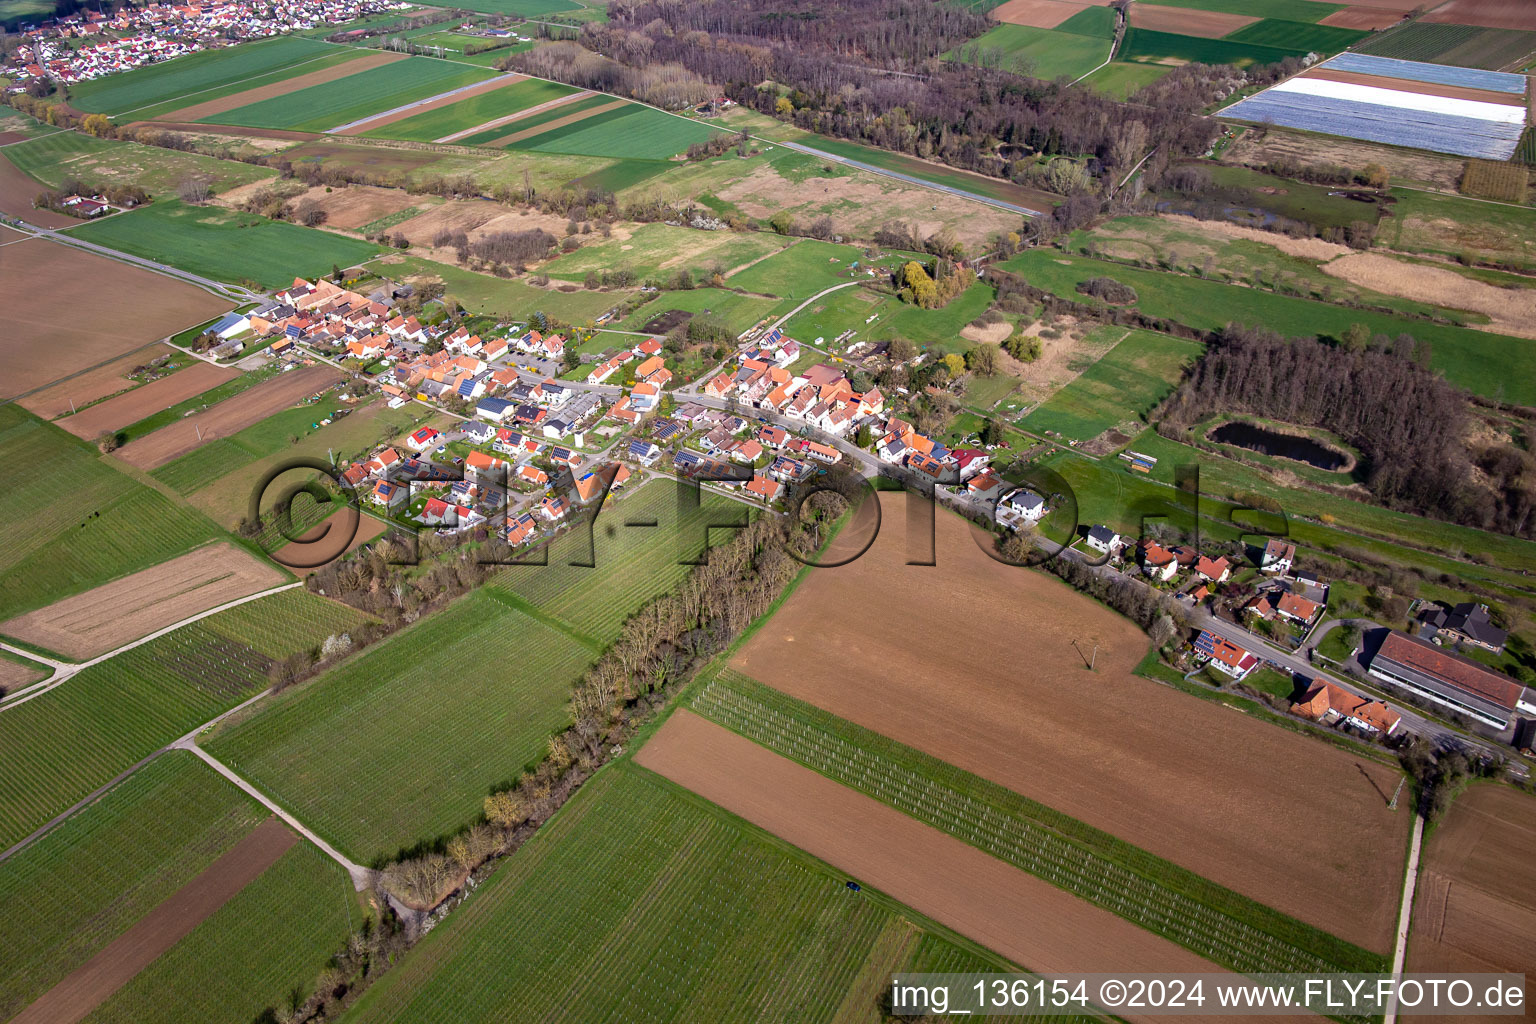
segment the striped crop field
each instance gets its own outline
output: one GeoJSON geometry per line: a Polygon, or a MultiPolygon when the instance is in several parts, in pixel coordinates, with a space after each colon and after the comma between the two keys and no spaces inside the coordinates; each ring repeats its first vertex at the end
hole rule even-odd
{"type": "Polygon", "coordinates": [[[222,533],[210,520],[116,470],[89,444],[11,404],[0,409],[0,456],[16,468],[0,495],[0,523],[7,537],[0,557],[0,621],[182,554],[222,533]]]}
{"type": "Polygon", "coordinates": [[[1383,970],[1385,959],[1281,913],[1003,787],[764,686],[736,672],[725,669],[693,696],[693,710],[757,743],[879,801],[1237,972],[1335,972],[1383,970]]]}
{"type": "Polygon", "coordinates": [[[482,589],[382,642],[311,683],[286,692],[210,742],[208,749],[349,854],[367,862],[454,830],[477,817],[486,792],[511,782],[542,755],[547,737],[567,725],[566,703],[574,680],[596,656],[594,651],[508,604],[509,596],[482,589]]]}
{"type": "Polygon", "coordinates": [[[456,140],[459,145],[484,145],[516,133],[525,132],[542,125],[614,103],[612,97],[600,93],[557,105],[549,109],[530,114],[503,125],[483,130],[456,140]]]}
{"type": "MultiPolygon", "coordinates": [[[[665,160],[682,152],[695,143],[703,142],[720,133],[718,129],[693,120],[635,104],[626,104],[521,140],[513,148],[530,151],[618,158],[665,160]]],[[[514,122],[508,130],[517,130],[518,123],[514,122]]]]}
{"type": "Polygon", "coordinates": [[[513,1019],[551,1022],[609,1020],[792,1021],[813,1024],[841,1019],[872,1019],[880,990],[894,970],[999,970],[994,958],[916,925],[910,912],[872,893],[852,894],[837,873],[655,775],[623,761],[592,778],[566,807],[399,965],[365,993],[348,1018],[366,1024],[405,1020],[418,1024],[472,1024],[513,1019]]]}
{"type": "MultiPolygon", "coordinates": [[[[550,545],[547,565],[509,566],[488,584],[493,588],[511,592],[598,646],[616,639],[625,620],[649,600],[673,588],[689,571],[688,561],[700,558],[706,543],[706,526],[746,523],[750,508],[706,491],[695,509],[679,506],[690,501],[692,486],[658,478],[616,501],[611,495],[591,532],[579,526],[550,545]],[[572,562],[594,564],[592,569],[572,562]]],[[[717,545],[729,538],[729,530],[709,529],[708,543],[717,545]]]]}
{"type": "Polygon", "coordinates": [[[1360,43],[1356,52],[1384,57],[1490,70],[1519,67],[1518,63],[1536,51],[1536,32],[1455,24],[1439,24],[1415,21],[1386,31],[1360,43]]]}
{"type": "Polygon", "coordinates": [[[237,1021],[272,1020],[271,1011],[286,1007],[295,992],[304,998],[315,978],[363,921],[345,870],[310,843],[300,841],[186,936],[110,997],[88,1019],[95,1024],[167,1024],[208,1018],[209,1007],[218,1007],[220,1018],[237,1021]]]}
{"type": "Polygon", "coordinates": [[[173,750],[154,761],[31,846],[6,861],[0,876],[0,946],[7,950],[7,970],[0,973],[0,1017],[11,1018],[213,862],[267,816],[267,812],[189,752],[173,750]]]}
{"type": "Polygon", "coordinates": [[[1120,424],[1147,415],[1172,389],[1182,375],[1184,368],[1201,355],[1200,343],[1134,329],[1099,360],[1030,413],[1019,425],[1033,432],[1055,431],[1068,438],[1088,440],[1120,424]]]}
{"type": "Polygon", "coordinates": [[[471,68],[455,62],[417,56],[371,68],[339,79],[250,104],[202,119],[205,123],[324,132],[361,118],[494,77],[495,73],[487,69],[471,68]]]}
{"type": "Polygon", "coordinates": [[[263,84],[265,77],[288,69],[299,75],[326,65],[311,62],[333,59],[338,49],[319,40],[290,36],[258,41],[219,49],[212,49],[70,86],[70,104],[81,111],[121,115],[148,116],[154,112],[144,108],[171,102],[184,105],[233,93],[236,87],[224,92],[213,92],[249,80],[252,87],[263,84]]]}
{"type": "MultiPolygon", "coordinates": [[[[431,141],[573,94],[576,90],[568,86],[534,79],[524,81],[476,95],[454,103],[363,132],[364,136],[419,141],[431,141]]],[[[508,127],[503,134],[515,131],[515,127],[508,127]]]]}
{"type": "Polygon", "coordinates": [[[1315,0],[1142,0],[1149,4],[1273,19],[1281,19],[1296,22],[1315,23],[1328,16],[1344,9],[1344,5],[1319,2],[1315,0]]]}
{"type": "Polygon", "coordinates": [[[265,687],[273,658],[318,646],[337,626],[332,610],[288,600],[268,606],[286,595],[274,595],[188,625],[85,670],[54,689],[23,703],[0,709],[0,750],[6,751],[6,770],[0,773],[0,849],[7,848],[142,759],[265,687]],[[262,642],[271,655],[228,636],[259,615],[284,616],[262,642]],[[233,615],[233,625],[220,619],[233,615]]]}

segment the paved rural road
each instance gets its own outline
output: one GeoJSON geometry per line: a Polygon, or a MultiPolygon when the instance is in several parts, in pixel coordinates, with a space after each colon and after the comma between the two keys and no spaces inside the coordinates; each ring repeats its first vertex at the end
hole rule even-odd
{"type": "Polygon", "coordinates": [[[420,100],[405,104],[349,122],[327,130],[329,134],[339,133],[349,129],[385,119],[392,115],[422,107],[469,91],[487,88],[487,83],[497,81],[493,78],[483,80],[437,94],[420,100]]]}
{"type": "Polygon", "coordinates": [[[966,190],[940,184],[920,178],[796,143],[753,136],[766,145],[780,145],[795,151],[869,172],[1007,210],[1029,217],[1045,216],[1042,212],[966,190]]]}
{"type": "MultiPolygon", "coordinates": [[[[1420,814],[1414,813],[1409,854],[1406,869],[1395,942],[1392,975],[1399,978],[1403,972],[1406,948],[1410,929],[1412,907],[1416,885],[1424,821],[1420,814]]],[[[1395,991],[1390,995],[1384,1014],[1383,1024],[1394,1024],[1397,1013],[1397,998],[1395,991]]]]}

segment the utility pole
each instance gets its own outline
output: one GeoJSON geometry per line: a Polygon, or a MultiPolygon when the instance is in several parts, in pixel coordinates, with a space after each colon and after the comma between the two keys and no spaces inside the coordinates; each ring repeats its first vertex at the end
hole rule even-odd
{"type": "Polygon", "coordinates": [[[1090,661],[1090,672],[1095,670],[1094,666],[1096,662],[1097,644],[1095,643],[1090,661]]]}

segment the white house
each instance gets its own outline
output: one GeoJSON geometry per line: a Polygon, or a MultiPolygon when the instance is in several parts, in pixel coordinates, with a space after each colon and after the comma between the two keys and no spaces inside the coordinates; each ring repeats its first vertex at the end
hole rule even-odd
{"type": "Polygon", "coordinates": [[[1099,525],[1090,529],[1087,535],[1087,546],[1103,554],[1110,554],[1121,545],[1121,536],[1106,526],[1099,525]]]}
{"type": "Polygon", "coordinates": [[[1042,497],[1026,488],[1017,488],[1000,499],[998,507],[1000,513],[1004,512],[1031,522],[1037,522],[1047,514],[1048,510],[1042,497]]]}

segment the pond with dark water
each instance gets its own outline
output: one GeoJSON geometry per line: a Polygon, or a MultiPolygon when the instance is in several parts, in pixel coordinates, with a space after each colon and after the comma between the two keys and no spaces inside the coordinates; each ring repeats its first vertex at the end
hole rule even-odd
{"type": "Polygon", "coordinates": [[[1337,471],[1343,468],[1348,460],[1345,454],[1306,437],[1279,433],[1247,422],[1231,421],[1214,428],[1207,435],[1211,441],[1246,448],[1268,456],[1292,459],[1326,471],[1337,471]]]}

